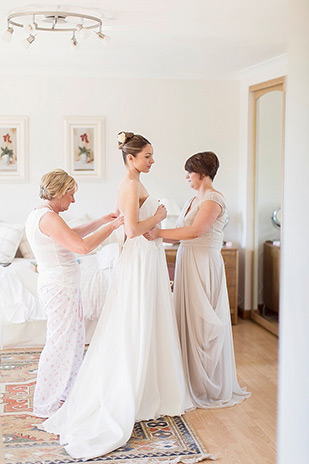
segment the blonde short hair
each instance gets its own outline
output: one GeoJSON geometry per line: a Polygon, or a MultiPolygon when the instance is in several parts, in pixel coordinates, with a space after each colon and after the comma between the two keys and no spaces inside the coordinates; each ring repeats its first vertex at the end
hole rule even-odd
{"type": "Polygon", "coordinates": [[[39,197],[45,200],[50,200],[61,197],[67,192],[73,189],[76,191],[78,188],[77,181],[65,171],[61,169],[56,169],[43,175],[40,182],[40,190],[39,197]]]}

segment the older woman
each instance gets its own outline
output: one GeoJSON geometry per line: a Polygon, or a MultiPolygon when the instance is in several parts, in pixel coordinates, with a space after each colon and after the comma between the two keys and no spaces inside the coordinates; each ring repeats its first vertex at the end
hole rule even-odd
{"type": "Polygon", "coordinates": [[[86,254],[94,249],[116,229],[123,223],[123,219],[112,213],[84,225],[71,229],[58,214],[68,209],[71,203],[75,202],[74,195],[77,189],[77,182],[63,170],[57,169],[44,175],[41,180],[40,189],[40,196],[45,202],[30,213],[26,225],[26,233],[37,262],[39,274],[38,283],[38,293],[40,300],[46,309],[47,319],[47,326],[46,343],[40,358],[34,398],[33,414],[39,417],[48,417],[55,412],[66,398],[73,384],[83,358],[84,344],[84,329],[83,314],[79,288],[80,280],[80,270],[74,253],[86,254]],[[107,223],[109,223],[88,237],[87,235],[107,223]]]}
{"type": "Polygon", "coordinates": [[[219,166],[218,157],[212,152],[202,152],[192,156],[185,162],[186,177],[191,188],[196,191],[196,195],[186,203],[179,217],[176,229],[154,229],[145,236],[151,239],[160,237],[168,241],[182,241],[177,254],[174,291],[174,299],[181,344],[184,369],[192,401],[195,406],[203,408],[217,408],[235,405],[251,394],[239,387],[236,375],[229,305],[224,265],[220,250],[223,238],[223,228],[226,220],[227,210],[225,199],[212,185],[219,166]]]}

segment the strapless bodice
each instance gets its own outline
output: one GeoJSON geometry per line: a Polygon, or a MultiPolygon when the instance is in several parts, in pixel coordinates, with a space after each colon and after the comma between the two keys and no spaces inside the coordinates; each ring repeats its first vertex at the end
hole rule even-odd
{"type": "MultiPolygon", "coordinates": [[[[137,246],[148,249],[155,248],[162,245],[162,240],[161,238],[151,241],[149,241],[142,235],[129,239],[127,237],[123,245],[127,248],[134,246],[137,246]]],[[[139,209],[139,220],[142,221],[146,220],[154,215],[159,205],[158,200],[150,196],[149,195],[139,209]]],[[[161,227],[158,223],[156,227],[161,227]]]]}

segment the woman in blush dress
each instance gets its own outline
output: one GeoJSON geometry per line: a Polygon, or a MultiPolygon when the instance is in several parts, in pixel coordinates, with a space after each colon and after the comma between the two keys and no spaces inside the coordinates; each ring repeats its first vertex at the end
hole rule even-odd
{"type": "Polygon", "coordinates": [[[31,212],[26,222],[26,233],[37,262],[39,275],[38,282],[38,295],[46,310],[47,318],[47,324],[46,343],[40,357],[34,397],[33,415],[46,418],[53,414],[66,399],[71,389],[82,361],[85,347],[83,313],[80,295],[80,270],[74,252],[85,254],[93,250],[117,228],[123,223],[123,218],[117,218],[117,214],[111,213],[87,224],[71,229],[59,215],[75,202],[74,195],[77,189],[77,184],[74,178],[61,169],[56,169],[42,176],[40,187],[40,197],[44,202],[31,212]],[[93,232],[107,222],[99,231],[93,232]],[[86,237],[91,232],[95,233],[86,237]]]}
{"type": "Polygon", "coordinates": [[[174,300],[182,351],[183,365],[192,401],[196,407],[207,408],[217,408],[235,405],[251,395],[244,388],[240,388],[237,382],[229,305],[224,264],[221,254],[221,249],[223,238],[223,229],[228,213],[223,195],[214,188],[212,183],[219,166],[218,156],[211,152],[203,152],[192,156],[185,162],[186,178],[197,194],[186,203],[178,219],[175,229],[154,229],[145,235],[149,239],[163,238],[168,241],[181,241],[177,254],[174,287],[174,300]]]}
{"type": "Polygon", "coordinates": [[[141,173],[148,173],[154,161],[152,145],[143,136],[122,131],[118,136],[118,143],[123,155],[126,171],[118,190],[118,209],[124,217],[124,230],[122,250],[115,264],[106,301],[90,345],[72,391],[64,405],[43,424],[44,430],[60,435],[60,441],[71,456],[77,458],[88,459],[103,455],[125,444],[131,435],[135,421],[148,420],[164,415],[180,415],[188,408],[192,408],[192,404],[186,392],[176,320],[173,308],[166,262],[161,239],[147,241],[143,235],[148,230],[159,224],[166,216],[166,208],[150,196],[140,180],[141,173]]]}

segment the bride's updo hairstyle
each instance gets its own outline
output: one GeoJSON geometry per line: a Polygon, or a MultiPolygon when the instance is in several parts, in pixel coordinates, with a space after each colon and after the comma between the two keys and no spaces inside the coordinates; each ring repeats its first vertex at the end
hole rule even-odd
{"type": "Polygon", "coordinates": [[[185,170],[190,173],[194,172],[199,174],[201,179],[203,175],[204,176],[208,176],[213,180],[216,174],[219,167],[219,161],[215,153],[211,152],[202,152],[193,155],[189,158],[187,160],[184,167],[185,170]]]}
{"type": "Polygon", "coordinates": [[[151,143],[146,138],[141,135],[130,132],[125,132],[123,131],[118,133],[118,147],[122,152],[124,163],[126,163],[126,159],[127,155],[131,154],[132,156],[136,157],[139,152],[147,145],[151,143]]]}

